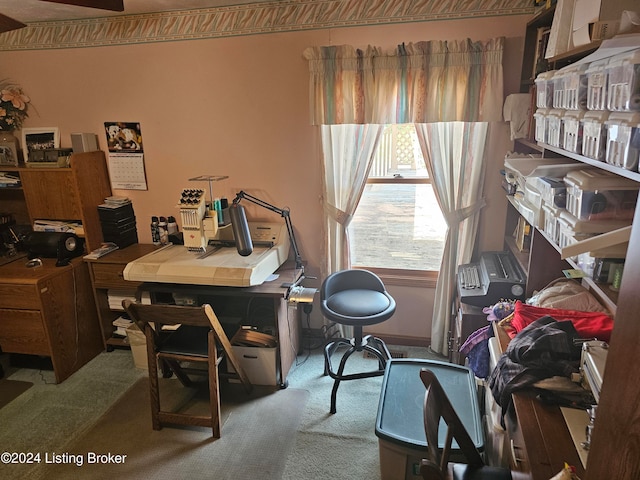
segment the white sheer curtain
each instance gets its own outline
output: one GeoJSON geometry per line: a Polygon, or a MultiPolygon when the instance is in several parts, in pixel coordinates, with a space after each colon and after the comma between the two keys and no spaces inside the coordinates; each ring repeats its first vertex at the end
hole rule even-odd
{"type": "Polygon", "coordinates": [[[487,122],[502,121],[503,87],[502,57],[505,38],[495,38],[483,42],[467,40],[430,41],[404,44],[389,52],[370,46],[363,50],[346,45],[307,48],[303,55],[309,61],[311,124],[322,125],[322,138],[325,180],[326,244],[326,274],[349,266],[347,227],[361,194],[369,167],[359,163],[369,161],[375,142],[369,129],[392,123],[426,124],[419,127],[423,152],[428,160],[432,181],[449,226],[449,233],[440,278],[437,285],[432,328],[432,348],[445,354],[456,264],[469,260],[477,229],[477,212],[482,206],[483,153],[488,131],[487,122]],[[348,128],[331,128],[340,125],[348,128]]]}
{"type": "MultiPolygon", "coordinates": [[[[325,125],[321,127],[323,155],[324,187],[323,205],[325,213],[326,245],[323,268],[323,278],[330,273],[351,267],[350,263],[347,228],[351,221],[361,197],[376,148],[384,126],[372,124],[363,125],[349,124],[325,125]]],[[[351,327],[341,326],[343,336],[351,336],[351,327]]]]}
{"type": "Polygon", "coordinates": [[[448,228],[440,271],[436,287],[434,308],[431,333],[431,348],[438,353],[448,354],[448,334],[456,285],[455,278],[458,265],[470,262],[477,231],[480,209],[485,205],[482,188],[485,171],[484,155],[489,123],[485,122],[441,122],[416,125],[417,134],[435,194],[444,216],[448,228]]]}

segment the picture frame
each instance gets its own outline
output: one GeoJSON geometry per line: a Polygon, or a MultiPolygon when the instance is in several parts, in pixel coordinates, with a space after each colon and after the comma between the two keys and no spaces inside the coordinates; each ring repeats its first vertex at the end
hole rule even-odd
{"type": "Polygon", "coordinates": [[[8,136],[4,135],[0,135],[0,165],[19,166],[18,150],[19,151],[17,139],[12,135],[8,136]]]}
{"type": "Polygon", "coordinates": [[[29,162],[29,151],[38,150],[60,148],[60,135],[58,127],[41,127],[39,128],[22,128],[22,135],[23,155],[25,164],[29,162]]]}

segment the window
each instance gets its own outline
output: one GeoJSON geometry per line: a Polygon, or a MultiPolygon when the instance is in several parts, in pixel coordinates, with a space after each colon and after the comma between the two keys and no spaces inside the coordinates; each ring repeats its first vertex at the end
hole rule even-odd
{"type": "Polygon", "coordinates": [[[380,141],[359,206],[349,227],[350,250],[352,265],[361,268],[402,270],[407,274],[422,272],[435,272],[439,271],[444,245],[446,225],[432,188],[413,124],[387,125],[380,141]]]}

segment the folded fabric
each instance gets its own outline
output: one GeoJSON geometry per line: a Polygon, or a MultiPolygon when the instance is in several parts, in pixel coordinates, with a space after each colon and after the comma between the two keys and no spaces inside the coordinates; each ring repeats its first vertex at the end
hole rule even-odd
{"type": "Polygon", "coordinates": [[[609,342],[613,326],[613,319],[607,314],[600,312],[589,312],[581,311],[539,307],[528,305],[518,301],[516,303],[513,317],[511,321],[511,325],[515,330],[516,334],[538,319],[545,316],[549,316],[559,321],[564,320],[571,321],[581,338],[596,338],[602,341],[609,342]]]}

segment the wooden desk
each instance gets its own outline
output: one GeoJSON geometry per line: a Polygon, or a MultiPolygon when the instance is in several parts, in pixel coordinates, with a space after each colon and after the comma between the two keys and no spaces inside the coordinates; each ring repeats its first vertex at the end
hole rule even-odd
{"type": "Polygon", "coordinates": [[[123,314],[122,307],[110,308],[108,296],[109,290],[131,291],[133,296],[142,282],[133,282],[125,280],[122,273],[128,263],[153,251],[159,247],[152,244],[134,244],[125,248],[116,250],[98,259],[84,259],[88,264],[96,307],[104,346],[109,352],[114,346],[130,348],[124,338],[114,336],[114,330],[113,321],[123,314]]]}
{"type": "Polygon", "coordinates": [[[255,286],[241,287],[191,285],[147,282],[141,285],[141,290],[150,293],[152,303],[177,303],[176,299],[198,305],[210,303],[222,323],[226,320],[252,326],[272,328],[278,340],[278,347],[276,356],[278,383],[282,389],[287,386],[287,376],[300,350],[300,329],[297,305],[289,305],[286,299],[287,287],[282,284],[293,283],[302,272],[284,264],[276,273],[280,276],[276,280],[255,286]],[[260,311],[261,316],[252,316],[252,309],[260,311]]]}
{"type": "MultiPolygon", "coordinates": [[[[513,469],[526,474],[526,478],[534,480],[548,480],[562,470],[565,462],[576,467],[576,474],[582,478],[585,472],[563,416],[558,406],[544,404],[535,398],[536,394],[530,390],[522,390],[512,395],[514,409],[505,415],[505,422],[511,448],[510,464],[513,469]]],[[[493,322],[494,332],[499,341],[502,352],[506,350],[510,339],[505,330],[493,322]]]]}
{"type": "Polygon", "coordinates": [[[63,381],[103,350],[103,346],[92,295],[87,267],[81,258],[73,259],[69,266],[55,267],[56,259],[43,259],[43,266],[28,268],[24,257],[0,267],[0,346],[3,352],[44,356],[51,358],[57,384],[63,381]]]}

